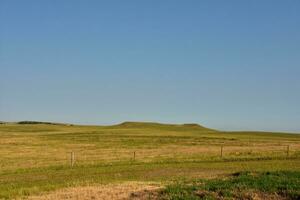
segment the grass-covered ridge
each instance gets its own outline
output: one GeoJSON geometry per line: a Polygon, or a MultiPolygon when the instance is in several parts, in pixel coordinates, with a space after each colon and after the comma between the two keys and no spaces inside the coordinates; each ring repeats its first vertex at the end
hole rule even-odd
{"type": "Polygon", "coordinates": [[[173,124],[165,124],[150,122],[125,122],[120,124],[112,126],[112,127],[131,128],[143,128],[158,129],[163,130],[161,129],[170,130],[177,130],[184,129],[182,130],[188,129],[202,131],[212,131],[214,130],[205,127],[198,124],[179,124],[181,125],[173,124]]]}

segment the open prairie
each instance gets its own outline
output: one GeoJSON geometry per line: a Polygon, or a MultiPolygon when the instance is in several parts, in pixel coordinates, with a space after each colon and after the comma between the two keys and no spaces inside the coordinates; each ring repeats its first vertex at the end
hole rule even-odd
{"type": "Polygon", "coordinates": [[[213,1],[209,0],[148,1],[134,0],[123,1],[79,0],[0,0],[0,200],[16,199],[39,200],[192,200],[200,199],[213,200],[300,200],[300,11],[300,0],[213,1]]]}
{"type": "MultiPolygon", "coordinates": [[[[172,125],[153,123],[126,122],[118,125],[110,126],[84,126],[60,124],[24,124],[6,123],[0,125],[0,199],[27,198],[59,198],[50,192],[57,190],[76,191],[83,195],[84,191],[88,191],[89,195],[82,196],[89,199],[97,187],[104,188],[108,185],[115,187],[135,188],[130,192],[135,192],[136,188],[143,189],[143,184],[147,189],[153,185],[158,188],[163,188],[167,185],[171,185],[180,181],[211,180],[218,178],[227,178],[238,172],[268,173],[282,171],[296,173],[300,171],[300,135],[296,134],[256,132],[226,132],[209,129],[196,124],[172,125]],[[133,181],[136,186],[131,186],[133,181]]],[[[174,199],[178,198],[164,194],[161,198],[174,199]]],[[[157,198],[157,194],[152,194],[157,198]]],[[[79,198],[75,195],[74,199],[79,198]]]]}

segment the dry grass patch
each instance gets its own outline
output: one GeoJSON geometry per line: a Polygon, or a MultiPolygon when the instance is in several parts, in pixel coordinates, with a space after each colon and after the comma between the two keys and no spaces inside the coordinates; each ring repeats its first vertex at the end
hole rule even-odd
{"type": "Polygon", "coordinates": [[[158,183],[136,182],[125,182],[127,183],[113,184],[103,185],[87,186],[67,188],[55,191],[47,194],[43,194],[38,196],[32,196],[28,197],[28,200],[57,200],[61,199],[78,200],[89,200],[93,199],[110,200],[116,200],[139,199],[157,199],[159,192],[162,188],[162,185],[158,183]]]}

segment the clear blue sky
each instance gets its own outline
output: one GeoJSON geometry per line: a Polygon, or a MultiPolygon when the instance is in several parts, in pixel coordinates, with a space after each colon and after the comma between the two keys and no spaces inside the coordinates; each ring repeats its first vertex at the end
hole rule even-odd
{"type": "Polygon", "coordinates": [[[7,121],[30,120],[65,122],[87,124],[111,124],[126,121],[155,121],[169,123],[196,122],[213,128],[231,130],[255,130],[300,131],[300,0],[237,0],[221,1],[209,0],[205,1],[193,0],[127,0],[87,1],[65,0],[37,1],[27,0],[0,0],[0,120],[7,121]]]}

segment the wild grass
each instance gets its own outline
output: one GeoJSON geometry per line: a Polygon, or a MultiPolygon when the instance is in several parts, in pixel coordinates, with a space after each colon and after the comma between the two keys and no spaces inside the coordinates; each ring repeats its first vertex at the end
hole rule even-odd
{"type": "Polygon", "coordinates": [[[186,199],[255,199],[255,197],[261,199],[300,199],[300,172],[289,171],[267,172],[255,173],[246,171],[246,172],[235,173],[229,178],[224,179],[202,180],[198,180],[188,183],[178,183],[167,186],[163,193],[164,198],[173,200],[186,199]]]}
{"type": "Polygon", "coordinates": [[[125,123],[113,126],[75,126],[60,124],[51,124],[32,123],[28,124],[0,124],[0,198],[12,198],[26,196],[69,186],[77,186],[96,183],[109,183],[119,181],[150,181],[167,182],[182,179],[191,179],[199,177],[210,178],[240,171],[268,171],[289,170],[300,171],[300,136],[296,134],[252,132],[227,132],[217,131],[193,124],[181,125],[165,125],[154,123],[125,123]],[[75,152],[75,167],[70,167],[70,152],[75,152]],[[223,158],[220,154],[221,146],[223,146],[223,158]],[[289,153],[287,156],[287,146],[289,146],[289,153]],[[134,151],[137,155],[133,157],[134,151]]]}

